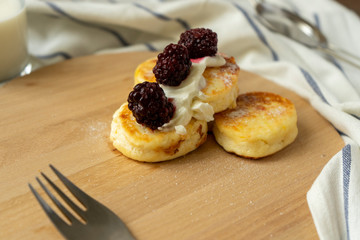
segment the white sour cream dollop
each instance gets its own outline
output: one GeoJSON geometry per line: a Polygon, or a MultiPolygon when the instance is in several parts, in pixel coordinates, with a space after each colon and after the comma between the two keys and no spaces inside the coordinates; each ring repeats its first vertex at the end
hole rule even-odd
{"type": "Polygon", "coordinates": [[[217,55],[212,57],[206,57],[199,59],[192,60],[193,62],[188,77],[178,86],[172,86],[160,85],[164,91],[167,98],[172,100],[176,108],[173,118],[167,123],[160,127],[159,130],[168,131],[175,129],[178,134],[186,135],[186,131],[185,127],[193,117],[199,120],[204,120],[208,122],[213,120],[214,110],[210,104],[203,102],[206,97],[201,91],[206,85],[206,80],[203,76],[206,67],[218,67],[224,65],[226,62],[223,56],[217,55]]]}

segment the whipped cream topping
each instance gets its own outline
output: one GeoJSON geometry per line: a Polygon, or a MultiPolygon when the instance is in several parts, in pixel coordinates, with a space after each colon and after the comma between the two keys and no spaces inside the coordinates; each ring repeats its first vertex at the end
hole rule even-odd
{"type": "Polygon", "coordinates": [[[167,98],[172,100],[176,108],[173,118],[167,123],[160,127],[159,130],[168,131],[175,129],[178,134],[186,135],[186,129],[185,127],[193,117],[199,120],[204,120],[208,122],[213,120],[214,110],[210,104],[203,102],[206,97],[201,91],[206,85],[206,80],[203,76],[206,67],[218,67],[223,65],[227,62],[221,55],[217,55],[215,56],[196,59],[192,59],[192,64],[189,75],[187,77],[179,86],[172,86],[160,85],[164,91],[167,98]]]}

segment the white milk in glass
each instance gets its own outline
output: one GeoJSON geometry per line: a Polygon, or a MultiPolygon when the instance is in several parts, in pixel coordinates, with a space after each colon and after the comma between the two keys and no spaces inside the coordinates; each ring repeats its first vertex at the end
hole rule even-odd
{"type": "Polygon", "coordinates": [[[20,74],[20,72],[24,69],[28,62],[27,41],[26,18],[26,14],[24,5],[23,1],[17,0],[0,0],[0,81],[12,78],[20,74]]]}

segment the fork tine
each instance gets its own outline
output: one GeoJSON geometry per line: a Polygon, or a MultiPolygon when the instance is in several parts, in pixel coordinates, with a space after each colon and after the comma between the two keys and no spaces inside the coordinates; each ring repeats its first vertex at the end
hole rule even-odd
{"type": "Polygon", "coordinates": [[[61,230],[69,227],[69,225],[56,214],[52,209],[46,202],[38,193],[32,186],[33,185],[29,184],[28,185],[33,194],[36,198],[39,203],[45,212],[46,214],[57,228],[61,231],[61,230]]]}
{"type": "MultiPolygon", "coordinates": [[[[37,176],[36,179],[40,185],[53,202],[66,217],[72,224],[77,224],[81,222],[73,216],[50,191],[42,182],[37,176]]],[[[41,171],[41,174],[46,180],[65,201],[64,197],[71,201],[47,176],[43,173],[41,171]]]]}
{"type": "Polygon", "coordinates": [[[75,197],[87,208],[89,207],[89,204],[92,198],[87,194],[80,189],[68,179],[58,171],[55,167],[50,164],[50,167],[55,173],[58,177],[64,184],[75,197]]]}
{"type": "Polygon", "coordinates": [[[79,216],[84,220],[86,220],[85,211],[83,210],[77,205],[66,195],[61,191],[59,187],[52,182],[45,174],[41,173],[42,175],[45,179],[52,187],[60,196],[79,216]]]}

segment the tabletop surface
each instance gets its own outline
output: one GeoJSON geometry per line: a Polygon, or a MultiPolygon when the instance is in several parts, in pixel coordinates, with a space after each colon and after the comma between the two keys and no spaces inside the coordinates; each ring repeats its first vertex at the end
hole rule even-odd
{"type": "Polygon", "coordinates": [[[348,8],[353,10],[354,11],[360,16],[360,1],[356,0],[337,0],[338,2],[342,4],[348,8]]]}
{"type": "Polygon", "coordinates": [[[211,133],[205,143],[192,153],[174,160],[160,163],[142,163],[128,159],[116,150],[109,141],[110,124],[114,111],[125,101],[133,85],[133,75],[137,64],[156,55],[150,52],[92,56],[73,59],[38,70],[25,77],[16,79],[0,88],[0,133],[0,207],[1,211],[0,226],[0,239],[62,239],[60,235],[43,212],[27,186],[29,182],[45,196],[34,179],[42,171],[57,183],[59,182],[48,166],[52,164],[90,195],[107,206],[120,216],[138,239],[260,239],[273,237],[277,239],[315,239],[317,235],[306,200],[306,194],[313,182],[329,159],[343,147],[344,143],[334,128],[303,99],[294,93],[252,73],[241,71],[239,82],[241,91],[267,91],[277,93],[292,100],[297,110],[299,134],[295,142],[278,153],[260,160],[248,160],[226,152],[216,143],[211,133]]]}

